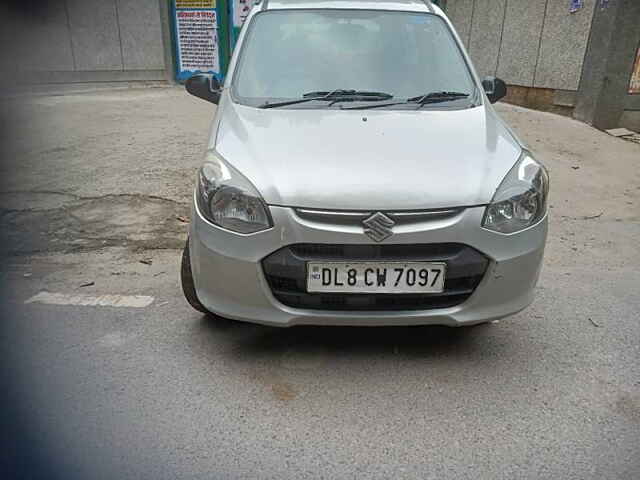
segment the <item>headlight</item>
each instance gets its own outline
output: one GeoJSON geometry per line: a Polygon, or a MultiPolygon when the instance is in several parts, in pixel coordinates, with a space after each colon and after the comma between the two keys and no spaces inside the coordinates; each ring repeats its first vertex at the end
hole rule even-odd
{"type": "Polygon", "coordinates": [[[210,150],[206,156],[205,163],[198,173],[197,198],[199,210],[207,220],[225,229],[245,234],[253,233],[270,228],[272,224],[267,208],[254,186],[241,174],[226,162],[215,152],[210,150]]]}
{"type": "Polygon", "coordinates": [[[520,231],[536,223],[545,216],[547,208],[547,200],[549,185],[549,179],[546,169],[540,164],[534,160],[529,152],[523,151],[520,159],[507,175],[498,188],[490,205],[487,207],[483,221],[483,227],[501,233],[508,234],[520,231]]]}

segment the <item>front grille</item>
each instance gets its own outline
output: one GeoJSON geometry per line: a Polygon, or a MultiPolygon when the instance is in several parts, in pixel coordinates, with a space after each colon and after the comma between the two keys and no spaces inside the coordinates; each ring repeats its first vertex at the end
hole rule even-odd
{"type": "Polygon", "coordinates": [[[488,258],[471,247],[460,244],[448,243],[442,244],[407,245],[357,245],[299,244],[285,247],[271,254],[262,261],[264,273],[275,298],[283,304],[295,308],[321,310],[367,311],[421,310],[452,307],[465,301],[474,291],[482,279],[489,263],[488,258]],[[396,294],[310,293],[306,292],[306,263],[310,261],[409,261],[446,262],[447,266],[444,291],[436,294],[396,294]]]}
{"type": "MultiPolygon", "coordinates": [[[[331,211],[297,208],[295,211],[296,216],[303,220],[323,225],[339,226],[362,226],[362,222],[376,212],[374,211],[331,211]]],[[[458,215],[464,211],[464,208],[456,208],[452,209],[427,210],[419,211],[385,211],[384,214],[394,221],[396,226],[410,226],[425,222],[431,222],[450,219],[458,215]]]]}

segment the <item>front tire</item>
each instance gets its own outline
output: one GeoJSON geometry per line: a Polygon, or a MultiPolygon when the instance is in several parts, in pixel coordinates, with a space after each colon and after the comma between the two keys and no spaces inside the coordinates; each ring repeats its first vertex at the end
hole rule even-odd
{"type": "Polygon", "coordinates": [[[211,313],[202,305],[197,296],[193,280],[190,258],[189,242],[188,239],[186,245],[183,251],[181,265],[181,284],[184,295],[188,303],[196,310],[202,313],[209,314],[211,313]]]}

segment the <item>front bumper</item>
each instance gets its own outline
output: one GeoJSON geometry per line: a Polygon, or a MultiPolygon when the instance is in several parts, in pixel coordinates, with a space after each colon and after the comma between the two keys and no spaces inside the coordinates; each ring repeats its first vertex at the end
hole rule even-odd
{"type": "Polygon", "coordinates": [[[452,326],[471,325],[511,315],[523,309],[531,303],[542,262],[547,233],[547,217],[531,228],[513,235],[502,235],[480,228],[485,207],[467,208],[448,218],[422,222],[401,228],[381,244],[410,245],[441,244],[461,244],[471,247],[484,255],[489,261],[482,279],[470,296],[461,303],[452,307],[423,310],[348,311],[292,308],[283,304],[276,299],[266,278],[262,262],[265,258],[284,247],[300,244],[360,245],[373,243],[358,227],[319,224],[300,217],[293,208],[270,207],[275,227],[269,230],[250,235],[239,235],[214,226],[203,218],[194,202],[190,236],[190,252],[194,282],[199,300],[211,312],[227,318],[274,326],[313,325],[347,325],[364,326],[441,324],[452,326]]]}

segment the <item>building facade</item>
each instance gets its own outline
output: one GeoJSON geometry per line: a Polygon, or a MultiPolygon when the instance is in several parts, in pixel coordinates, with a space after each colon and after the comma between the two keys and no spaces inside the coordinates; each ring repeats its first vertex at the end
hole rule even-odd
{"type": "Polygon", "coordinates": [[[14,1],[4,2],[0,9],[0,33],[3,37],[3,52],[2,59],[5,71],[28,73],[30,82],[41,84],[60,84],[133,81],[167,81],[167,72],[172,69],[171,60],[167,55],[170,50],[170,38],[167,34],[167,0],[61,0],[57,1],[22,2],[14,1]]]}
{"type": "MultiPolygon", "coordinates": [[[[632,78],[636,56],[640,43],[640,0],[438,0],[438,4],[448,13],[482,77],[490,75],[501,77],[510,85],[508,102],[570,115],[601,128],[611,128],[619,126],[640,130],[640,92],[634,91],[632,78]]],[[[28,74],[29,82],[42,85],[128,82],[175,81],[178,68],[174,14],[176,7],[214,6],[218,11],[216,29],[228,15],[228,31],[237,35],[242,9],[250,6],[250,0],[97,0],[60,0],[23,2],[11,0],[0,5],[0,34],[3,38],[2,59],[6,72],[15,72],[18,79],[28,74]]],[[[224,66],[230,48],[221,47],[219,63],[224,66]]],[[[3,83],[10,81],[11,75],[4,75],[3,83]]],[[[232,45],[235,38],[231,35],[227,45],[232,45]]]]}
{"type": "Polygon", "coordinates": [[[636,55],[640,47],[640,0],[447,0],[445,9],[470,53],[480,75],[498,76],[510,85],[507,101],[529,107],[553,111],[571,116],[604,129],[625,126],[636,131],[640,130],[640,92],[634,92],[632,80],[636,55]]]}

